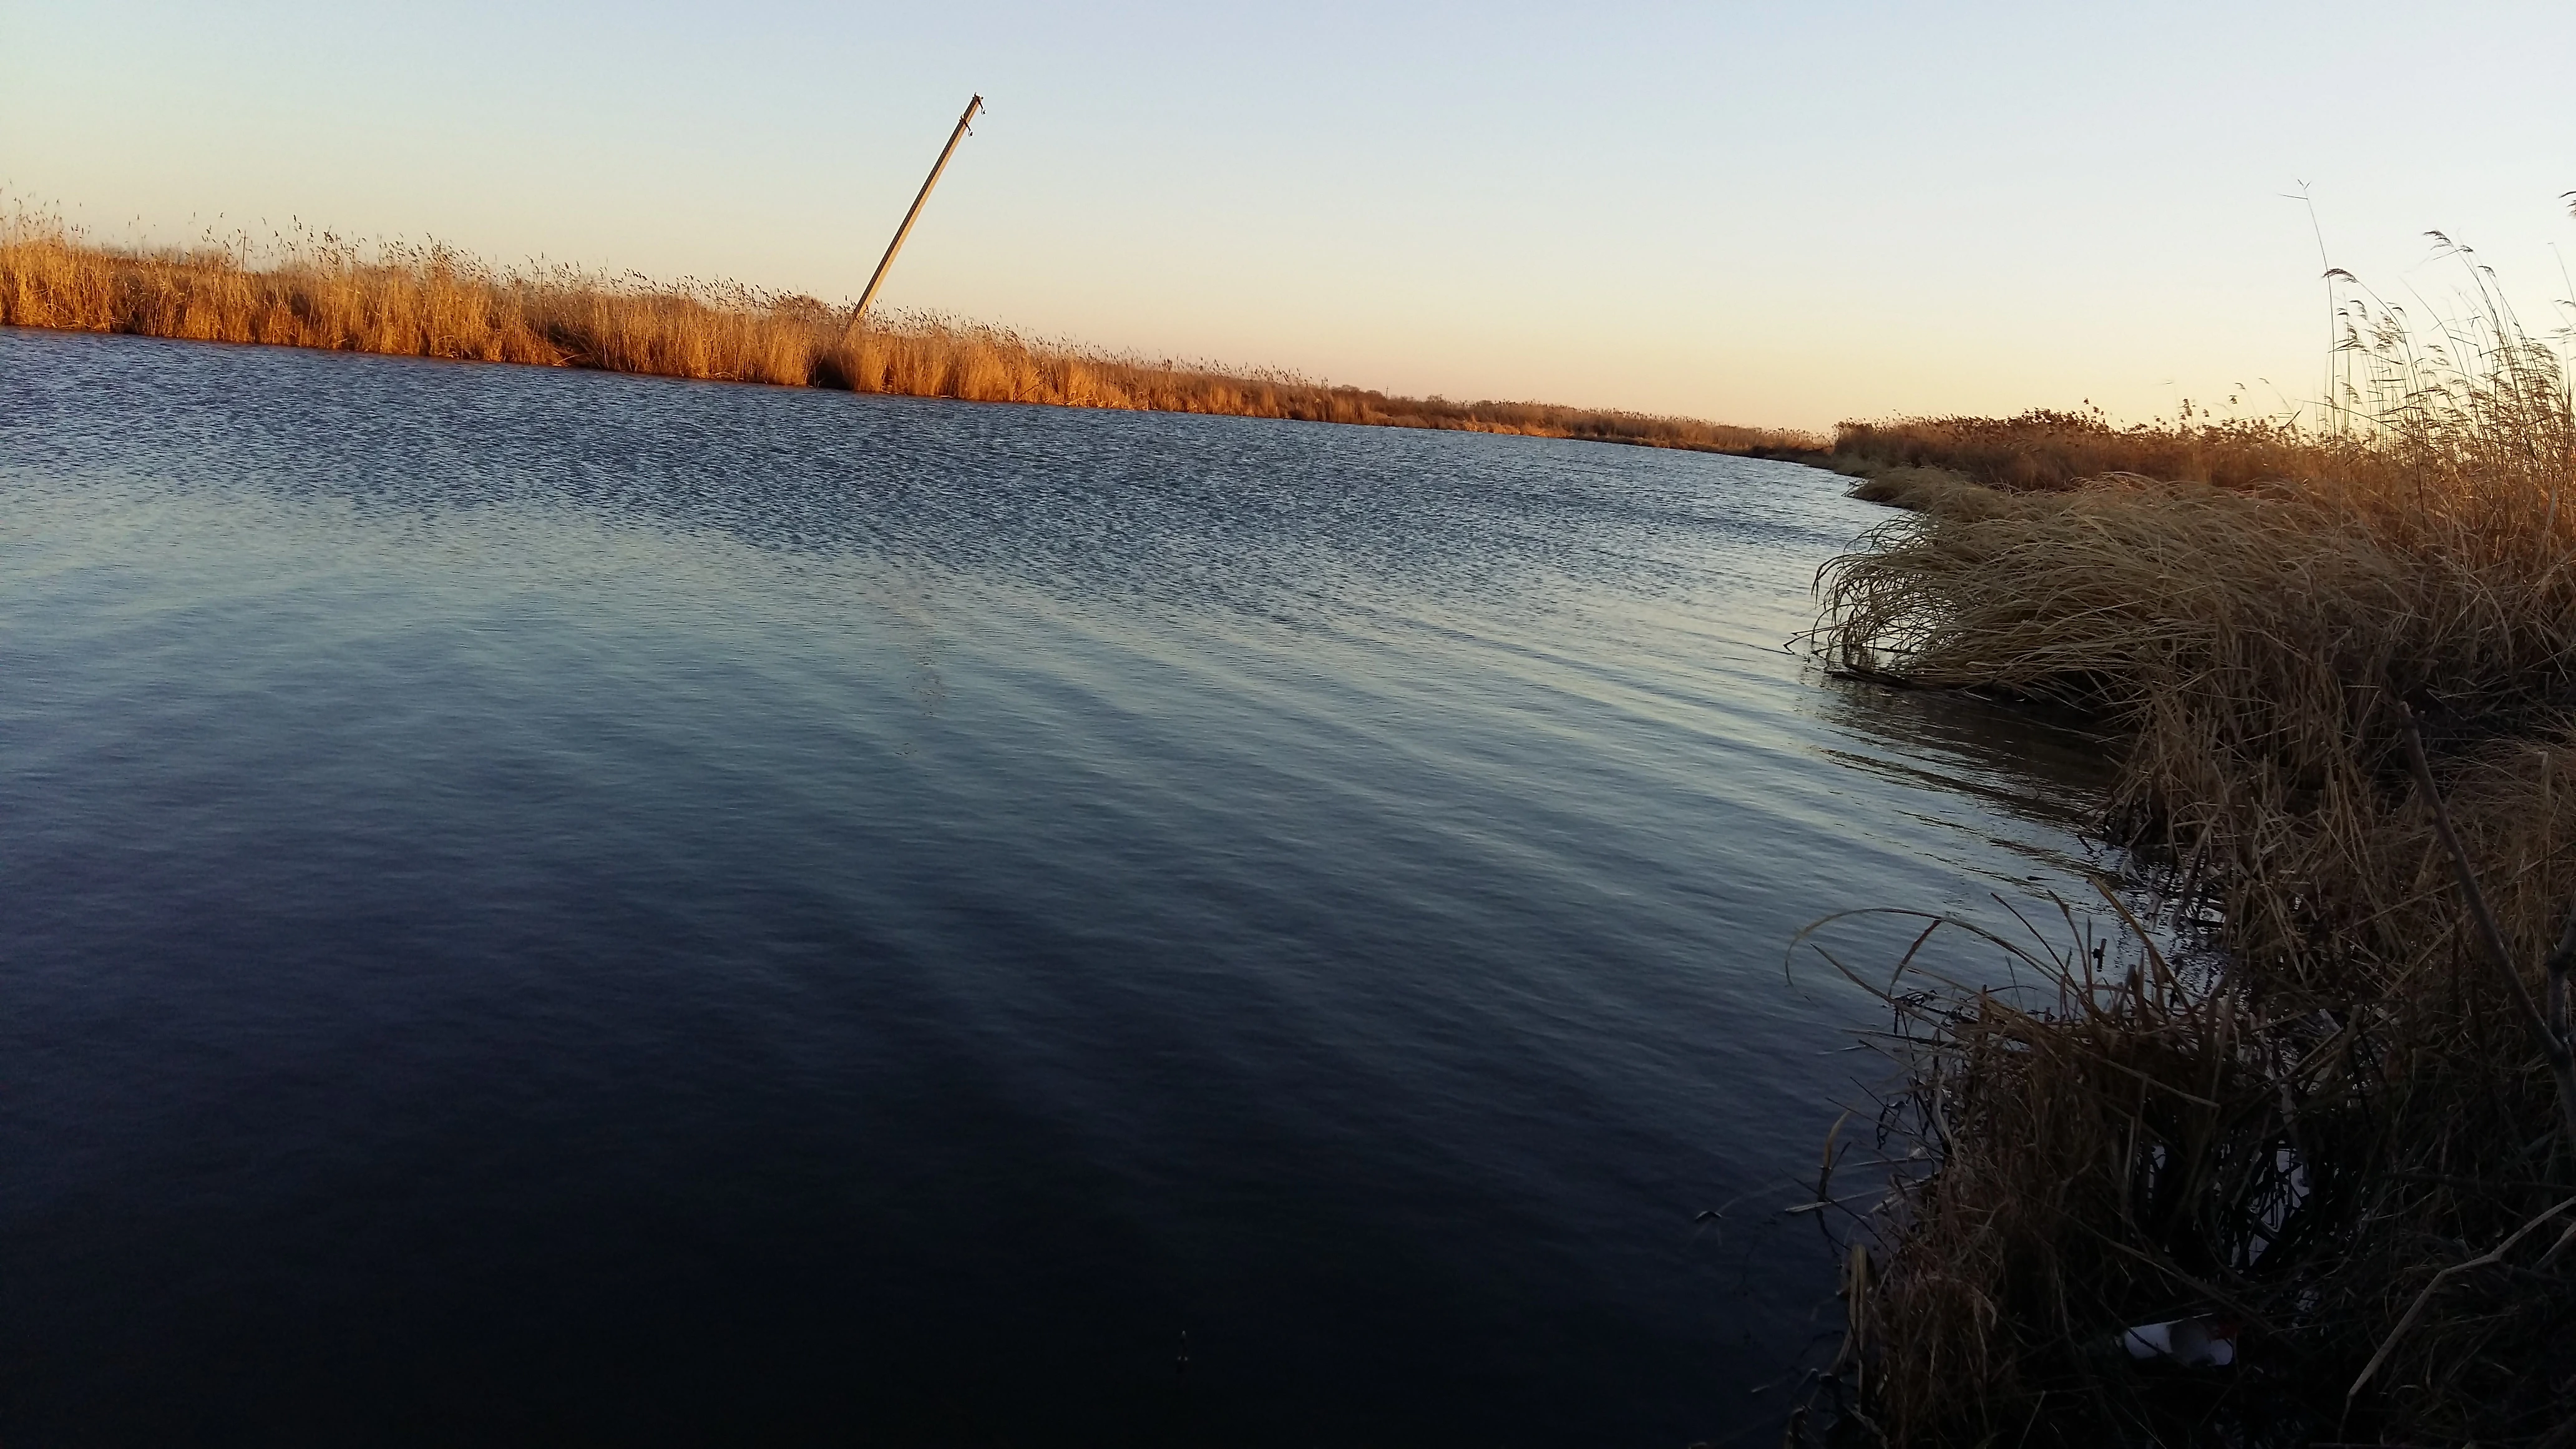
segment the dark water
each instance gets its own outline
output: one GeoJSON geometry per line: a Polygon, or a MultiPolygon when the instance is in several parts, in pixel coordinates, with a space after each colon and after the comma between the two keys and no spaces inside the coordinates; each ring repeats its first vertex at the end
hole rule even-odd
{"type": "Polygon", "coordinates": [[[1809,619],[1812,570],[1880,515],[1789,465],[1528,440],[954,404],[0,332],[0,1440],[9,1443],[773,1443],[1675,1446],[1770,1427],[1830,1310],[1830,1265],[1813,1217],[1786,1218],[1836,1109],[1879,1069],[1840,1048],[1875,1017],[1855,990],[1780,962],[1796,927],[1848,905],[1974,905],[1999,884],[2064,881],[2085,752],[1962,704],[1835,686],[1782,647],[1809,619]]]}

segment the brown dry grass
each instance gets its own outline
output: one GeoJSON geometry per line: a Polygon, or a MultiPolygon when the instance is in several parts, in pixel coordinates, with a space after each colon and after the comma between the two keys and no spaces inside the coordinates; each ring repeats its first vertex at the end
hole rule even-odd
{"type": "Polygon", "coordinates": [[[2111,431],[2040,414],[1974,427],[1955,420],[1868,432],[1889,459],[2014,486],[1920,488],[1918,506],[1827,571],[1822,645],[1835,668],[1912,685],[1977,689],[2086,710],[2126,743],[2110,829],[2138,849],[2204,954],[2170,963],[2136,930],[2098,960],[2071,923],[2009,945],[2027,990],[1995,992],[1903,973],[1888,992],[1905,1084],[1889,1105],[1890,1142],[1920,1151],[1878,1223],[1878,1272],[1854,1303],[1860,1415],[1891,1442],[2576,1442],[2576,1264],[2554,1220],[2482,1263],[2536,1216],[2576,1205],[2576,1164],[2540,1045],[2483,956],[2402,746],[2408,705],[2425,719],[2440,781],[2519,967],[2530,983],[2576,892],[2576,422],[2560,360],[2497,314],[2431,348],[2384,328],[2356,330],[2368,418],[2324,437],[2285,427],[2111,431]],[[2245,1326],[2244,1361],[2230,1370],[2142,1370],[2109,1346],[2120,1326],[2204,1313],[2245,1326]]]}
{"type": "Polygon", "coordinates": [[[2177,424],[2116,426],[2099,413],[2035,410],[2004,419],[1959,416],[1846,422],[1837,429],[1832,451],[1837,459],[1875,471],[1888,468],[1938,468],[1988,486],[2021,491],[2057,491],[2115,472],[2240,489],[2271,479],[2311,476],[2317,462],[2317,439],[2288,424],[2267,420],[2185,421],[2177,424]]]}
{"type": "Polygon", "coordinates": [[[495,269],[441,245],[360,249],[323,234],[255,247],[240,239],[156,253],[95,245],[51,216],[22,208],[0,216],[0,325],[618,371],[663,376],[972,400],[1210,414],[1569,438],[1723,452],[1817,446],[1812,435],[1663,416],[1528,403],[1404,398],[1277,373],[1142,359],[1027,338],[1001,328],[910,315],[847,329],[846,314],[809,297],[772,294],[732,284],[609,278],[564,268],[495,269]]]}

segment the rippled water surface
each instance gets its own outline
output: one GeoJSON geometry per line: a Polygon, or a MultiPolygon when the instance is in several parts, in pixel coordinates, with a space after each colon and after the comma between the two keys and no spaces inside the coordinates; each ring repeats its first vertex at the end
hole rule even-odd
{"type": "Polygon", "coordinates": [[[1875,1019],[1859,992],[1781,959],[1799,925],[1851,905],[1975,906],[1994,888],[2066,881],[2085,752],[1962,704],[1835,685],[1783,645],[1810,621],[1813,570],[1882,516],[1792,465],[1547,441],[918,401],[0,331],[0,1438],[7,1442],[1672,1445],[1773,1428],[1793,1365],[1831,1320],[1829,1257],[1800,1201],[1828,1124],[1880,1070],[1842,1047],[1875,1019]]]}

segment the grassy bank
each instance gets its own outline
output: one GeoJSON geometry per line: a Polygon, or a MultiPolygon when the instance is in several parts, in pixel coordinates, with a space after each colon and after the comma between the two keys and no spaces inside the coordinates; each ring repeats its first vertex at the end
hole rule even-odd
{"type": "Polygon", "coordinates": [[[2037,410],[2009,418],[1946,417],[1846,422],[1837,431],[1830,454],[1840,462],[1873,470],[1937,468],[1991,487],[2019,491],[2059,491],[2116,473],[2240,490],[2283,478],[2314,479],[2334,464],[2332,441],[2283,422],[2260,420],[2117,426],[2100,414],[2037,410]]]}
{"type": "Polygon", "coordinates": [[[1842,1376],[1863,1424],[1891,1443],[2576,1443],[2576,1135],[2559,1108],[2564,1001],[2549,961],[2576,896],[2576,424],[2560,359],[2495,316],[2464,345],[2418,346],[2390,329],[2356,329],[2354,405],[2325,432],[2265,423],[2125,429],[2066,413],[1846,426],[1843,459],[1913,508],[1826,571],[1821,643],[1832,666],[1905,686],[1970,688],[2085,712],[2121,743],[2120,779],[2106,824],[2151,870],[2154,906],[2195,949],[2177,958],[2134,929],[2098,957],[2070,924],[1994,944],[2027,984],[2015,992],[1884,975],[1902,1083],[1886,1105],[1901,1185],[1872,1223],[1850,1293],[1854,1335],[1842,1376]],[[2232,1366],[2188,1367],[2123,1351],[2122,1327],[2183,1319],[2240,1337],[2232,1366]]]}
{"type": "Polygon", "coordinates": [[[363,250],[324,237],[265,248],[265,261],[240,244],[148,252],[94,245],[50,218],[22,212],[0,219],[0,325],[551,366],[924,397],[1228,415],[1554,437],[1723,452],[1816,445],[1809,435],[1662,416],[1527,403],[1404,398],[1277,373],[1148,360],[1027,338],[997,327],[905,316],[849,330],[845,312],[814,300],[721,283],[662,284],[561,269],[496,270],[441,246],[363,250]]]}

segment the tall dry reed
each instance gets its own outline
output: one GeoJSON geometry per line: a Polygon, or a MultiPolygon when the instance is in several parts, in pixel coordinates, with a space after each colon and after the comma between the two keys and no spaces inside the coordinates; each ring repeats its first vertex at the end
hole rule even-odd
{"type": "Polygon", "coordinates": [[[2285,422],[2186,418],[2178,424],[2116,426],[2098,412],[2035,410],[2003,419],[1957,416],[1845,422],[1837,428],[1831,452],[1842,461],[1877,468],[1938,468],[1983,485],[2018,491],[2053,491],[2114,473],[2241,488],[2272,479],[2309,476],[2318,461],[2318,439],[2285,422]]]}
{"type": "Polygon", "coordinates": [[[1853,1295],[1855,1418],[1892,1442],[2576,1443],[2576,1156],[2544,1049],[2482,941],[2431,808],[2444,795],[2514,971],[2533,994],[2576,891],[2576,421],[2561,360],[2496,309],[2428,343],[2381,315],[2351,334],[2352,411],[2331,428],[2113,430],[2051,416],[1885,428],[1861,437],[1890,456],[2007,486],[1938,489],[1824,574],[1822,645],[1833,667],[1903,685],[1975,689],[2088,711],[2124,743],[2109,829],[2138,850],[2200,951],[2172,961],[2142,928],[2099,957],[2067,926],[2009,944],[2021,992],[1900,975],[1886,990],[1904,1082],[1886,1105],[1901,1185],[1876,1223],[1878,1255],[1853,1295]],[[2122,1326],[2187,1318],[2242,1332],[2243,1357],[2226,1369],[2133,1362],[2114,1342],[2122,1326]],[[2409,766],[2410,719],[2432,746],[2428,775],[2409,766]]]}
{"type": "Polygon", "coordinates": [[[1272,372],[1143,359],[1026,338],[1006,329],[915,314],[847,329],[846,314],[810,297],[769,293],[733,284],[613,278],[561,267],[497,269],[442,245],[361,248],[320,233],[255,246],[241,237],[183,250],[144,251],[95,245],[50,215],[22,207],[0,215],[0,325],[607,370],[651,375],[973,400],[1227,415],[1580,439],[1723,452],[1816,446],[1814,436],[1655,415],[1527,403],[1404,398],[1272,372]]]}

